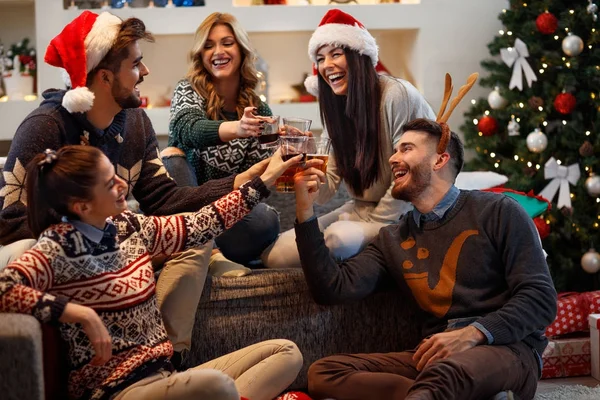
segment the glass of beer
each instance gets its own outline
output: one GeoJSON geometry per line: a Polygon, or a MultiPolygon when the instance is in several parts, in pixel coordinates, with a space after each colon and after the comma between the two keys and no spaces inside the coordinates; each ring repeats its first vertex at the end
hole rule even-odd
{"type": "Polygon", "coordinates": [[[301,118],[295,117],[285,117],[282,119],[285,132],[285,135],[296,136],[300,136],[305,135],[305,132],[309,130],[312,122],[312,120],[308,119],[301,118]]]}
{"type": "Polygon", "coordinates": [[[326,172],[327,168],[328,158],[331,148],[331,139],[324,137],[309,137],[307,140],[307,160],[316,159],[320,159],[324,163],[317,167],[324,173],[326,172]]]}
{"type": "Polygon", "coordinates": [[[259,144],[259,148],[264,149],[277,147],[278,143],[279,136],[280,116],[276,115],[265,117],[260,119],[265,122],[263,125],[264,129],[257,137],[259,144]]]}
{"type": "Polygon", "coordinates": [[[294,176],[298,171],[302,169],[306,160],[308,136],[292,136],[284,135],[279,138],[282,158],[285,161],[300,154],[304,155],[303,160],[299,163],[288,168],[275,182],[276,191],[283,193],[294,193],[294,176]]]}

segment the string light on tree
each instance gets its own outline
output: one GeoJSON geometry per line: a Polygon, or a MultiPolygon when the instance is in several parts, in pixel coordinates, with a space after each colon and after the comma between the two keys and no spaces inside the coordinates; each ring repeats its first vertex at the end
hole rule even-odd
{"type": "Polygon", "coordinates": [[[593,247],[585,253],[581,259],[581,265],[584,271],[590,274],[594,274],[600,271],[600,254],[593,247]]]}
{"type": "Polygon", "coordinates": [[[526,142],[527,146],[530,151],[536,153],[540,153],[546,149],[548,142],[548,140],[545,134],[538,128],[534,128],[536,129],[527,135],[526,142]]]}
{"type": "Polygon", "coordinates": [[[577,56],[583,51],[584,45],[583,40],[578,36],[570,32],[563,40],[562,43],[562,49],[565,54],[571,57],[577,56]]]}

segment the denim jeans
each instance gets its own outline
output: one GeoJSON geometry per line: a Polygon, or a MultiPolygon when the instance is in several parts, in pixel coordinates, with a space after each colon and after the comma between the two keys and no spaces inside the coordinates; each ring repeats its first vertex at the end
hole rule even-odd
{"type": "MultiPolygon", "coordinates": [[[[280,231],[279,214],[275,209],[262,203],[255,206],[253,210],[242,219],[215,239],[216,246],[220,249],[224,256],[230,260],[242,264],[246,264],[259,258],[263,251],[273,243],[278,236],[280,231]]],[[[195,173],[186,158],[181,156],[171,156],[162,158],[165,167],[171,176],[179,186],[198,186],[195,173]]]]}

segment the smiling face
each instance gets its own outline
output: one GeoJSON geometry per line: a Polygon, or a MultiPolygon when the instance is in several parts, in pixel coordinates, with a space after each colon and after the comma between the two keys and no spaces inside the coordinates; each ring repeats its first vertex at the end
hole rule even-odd
{"type": "Polygon", "coordinates": [[[97,227],[103,230],[105,224],[106,218],[119,214],[127,209],[126,196],[128,188],[127,183],[122,179],[116,175],[114,167],[106,156],[102,155],[97,168],[97,175],[98,179],[91,192],[91,200],[85,201],[75,201],[72,207],[74,212],[78,215],[80,219],[84,222],[97,227]]]}
{"type": "Polygon", "coordinates": [[[143,82],[145,76],[149,74],[149,70],[142,61],[143,56],[137,40],[128,46],[128,57],[122,61],[118,73],[115,74],[115,78],[112,84],[111,91],[115,101],[122,109],[135,108],[139,107],[142,103],[139,90],[138,85],[143,82]]]}
{"type": "Polygon", "coordinates": [[[216,80],[234,77],[239,74],[242,61],[242,55],[240,47],[231,28],[227,25],[222,24],[218,24],[213,26],[201,52],[202,61],[205,69],[216,80]]]}
{"type": "Polygon", "coordinates": [[[342,48],[330,45],[326,45],[317,50],[316,59],[318,72],[331,88],[335,95],[347,95],[348,87],[348,70],[345,52],[342,48]]]}
{"type": "Polygon", "coordinates": [[[413,202],[418,199],[431,185],[432,179],[433,167],[438,156],[435,150],[435,146],[425,133],[414,131],[407,131],[402,135],[396,148],[396,152],[391,156],[389,161],[391,165],[394,178],[394,185],[392,189],[392,196],[397,199],[413,202]]]}

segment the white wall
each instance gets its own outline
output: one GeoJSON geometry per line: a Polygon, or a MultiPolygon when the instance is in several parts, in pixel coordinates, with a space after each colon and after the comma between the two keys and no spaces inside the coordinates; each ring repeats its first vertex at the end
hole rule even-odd
{"type": "Polygon", "coordinates": [[[14,2],[3,4],[0,0],[0,41],[7,47],[14,43],[18,42],[25,38],[29,38],[31,45],[35,46],[36,39],[35,34],[35,26],[34,7],[33,3],[28,2],[18,3],[14,2]]]}

